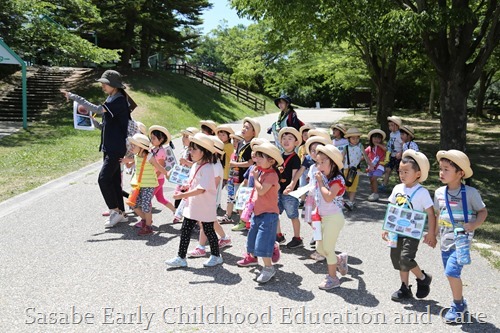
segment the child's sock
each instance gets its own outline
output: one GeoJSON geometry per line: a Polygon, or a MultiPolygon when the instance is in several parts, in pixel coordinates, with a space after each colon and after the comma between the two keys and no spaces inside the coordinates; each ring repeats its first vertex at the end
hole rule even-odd
{"type": "Polygon", "coordinates": [[[198,244],[197,248],[202,249],[200,250],[205,250],[205,246],[200,244],[198,244]]]}

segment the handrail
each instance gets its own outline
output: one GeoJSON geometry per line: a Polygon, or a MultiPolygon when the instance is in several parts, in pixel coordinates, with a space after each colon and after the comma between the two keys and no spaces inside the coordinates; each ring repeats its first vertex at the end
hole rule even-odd
{"type": "Polygon", "coordinates": [[[265,100],[257,97],[249,92],[249,91],[238,87],[226,80],[213,76],[211,72],[208,72],[187,64],[183,64],[179,65],[175,64],[168,64],[166,67],[167,70],[172,70],[177,73],[185,75],[190,75],[199,79],[204,84],[216,88],[220,92],[226,92],[236,97],[239,102],[255,110],[265,110],[265,100]]]}

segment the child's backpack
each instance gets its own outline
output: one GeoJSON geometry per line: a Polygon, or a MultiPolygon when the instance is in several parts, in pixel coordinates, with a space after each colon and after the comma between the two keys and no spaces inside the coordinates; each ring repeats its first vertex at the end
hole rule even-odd
{"type": "Polygon", "coordinates": [[[131,151],[131,147],[129,141],[128,142],[128,137],[132,137],[135,134],[140,133],[139,127],[136,121],[131,118],[130,118],[128,122],[127,134],[126,147],[127,149],[126,156],[132,156],[133,154],[131,151]]]}

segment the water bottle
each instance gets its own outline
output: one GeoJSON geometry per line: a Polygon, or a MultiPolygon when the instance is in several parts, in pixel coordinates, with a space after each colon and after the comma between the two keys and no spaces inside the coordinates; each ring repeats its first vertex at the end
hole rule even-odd
{"type": "Polygon", "coordinates": [[[387,246],[391,248],[397,248],[398,238],[398,234],[394,232],[390,232],[389,231],[388,236],[387,246]]]}
{"type": "Polygon", "coordinates": [[[176,219],[181,220],[183,217],[183,211],[186,203],[186,199],[182,199],[179,204],[175,211],[174,216],[176,219]]]}
{"type": "Polygon", "coordinates": [[[376,156],[375,157],[372,162],[374,166],[376,166],[380,159],[378,155],[376,156]]]}
{"type": "Polygon", "coordinates": [[[456,228],[454,231],[455,240],[455,244],[457,256],[457,263],[461,265],[467,265],[471,263],[470,252],[470,244],[469,240],[468,235],[463,228],[456,228]]]}
{"type": "Polygon", "coordinates": [[[304,222],[309,223],[312,221],[312,214],[314,203],[314,199],[311,195],[307,195],[306,198],[304,205],[304,222]]]}

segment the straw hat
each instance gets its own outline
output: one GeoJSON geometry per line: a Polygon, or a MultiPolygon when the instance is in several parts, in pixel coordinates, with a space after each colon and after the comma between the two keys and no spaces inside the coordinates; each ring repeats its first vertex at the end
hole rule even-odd
{"type": "Polygon", "coordinates": [[[206,149],[212,153],[216,153],[216,147],[215,149],[214,143],[209,136],[203,133],[197,133],[193,136],[190,136],[190,142],[194,143],[206,149]]]}
{"type": "Polygon", "coordinates": [[[331,138],[329,133],[328,130],[321,128],[314,128],[316,129],[311,129],[309,132],[309,138],[313,136],[318,136],[322,137],[331,141],[331,138]]]}
{"type": "Polygon", "coordinates": [[[355,136],[359,136],[359,138],[362,134],[357,127],[352,127],[347,130],[345,134],[345,138],[353,137],[355,136]]]}
{"type": "Polygon", "coordinates": [[[253,150],[256,152],[261,152],[276,160],[278,166],[282,165],[284,161],[280,151],[275,145],[270,143],[271,142],[264,142],[264,143],[257,145],[254,146],[253,150]]]}
{"type": "Polygon", "coordinates": [[[298,141],[294,144],[297,146],[301,144],[302,143],[302,139],[301,134],[298,130],[293,127],[284,127],[279,131],[278,136],[279,140],[281,143],[282,136],[286,133],[292,134],[296,139],[298,141]]]}
{"type": "Polygon", "coordinates": [[[193,127],[189,127],[185,129],[180,132],[185,135],[194,136],[195,134],[200,132],[201,131],[197,128],[193,127]]]}
{"type": "Polygon", "coordinates": [[[309,124],[304,124],[304,125],[300,127],[299,131],[302,138],[302,136],[304,131],[313,129],[315,127],[313,127],[309,124]]]}
{"type": "Polygon", "coordinates": [[[216,134],[220,131],[224,131],[230,134],[234,134],[234,130],[229,125],[225,124],[226,125],[221,125],[217,126],[216,130],[216,134]]]}
{"type": "Polygon", "coordinates": [[[379,129],[373,129],[375,130],[371,130],[368,134],[368,138],[369,142],[371,140],[371,136],[375,134],[380,134],[382,136],[382,140],[385,140],[386,136],[385,132],[379,129]]]}
{"type": "Polygon", "coordinates": [[[470,178],[474,174],[471,168],[470,161],[467,155],[461,151],[457,150],[450,150],[446,151],[442,150],[437,152],[436,157],[439,162],[443,157],[453,162],[461,168],[464,172],[464,179],[470,178]]]}
{"type": "Polygon", "coordinates": [[[253,151],[254,145],[259,145],[265,143],[269,143],[269,140],[264,138],[253,138],[250,142],[250,146],[253,151]]]}
{"type": "Polygon", "coordinates": [[[224,148],[224,144],[218,137],[214,136],[209,136],[209,138],[213,141],[215,149],[216,149],[216,153],[223,155],[225,154],[224,148]]]}
{"type": "Polygon", "coordinates": [[[338,167],[340,171],[343,167],[343,158],[342,154],[338,148],[331,144],[325,144],[327,145],[317,147],[317,152],[321,152],[328,156],[338,167]]]}
{"type": "Polygon", "coordinates": [[[400,117],[394,116],[390,116],[386,118],[390,122],[392,122],[399,126],[400,128],[402,124],[402,119],[400,117]]]}
{"type": "Polygon", "coordinates": [[[421,175],[419,179],[417,180],[421,183],[423,182],[428,178],[428,174],[430,169],[430,164],[427,158],[424,154],[420,152],[416,152],[416,151],[412,149],[408,149],[403,153],[402,158],[408,157],[412,157],[417,163],[420,169],[421,175]]]}
{"type": "Polygon", "coordinates": [[[414,130],[411,126],[407,125],[403,125],[401,126],[400,127],[400,131],[402,131],[408,134],[413,139],[415,138],[414,131],[414,130]]]}
{"type": "Polygon", "coordinates": [[[260,128],[260,123],[256,120],[252,118],[248,117],[246,117],[243,119],[243,123],[248,122],[251,124],[255,132],[255,137],[258,137],[260,133],[261,127],[260,128]]]}
{"type": "Polygon", "coordinates": [[[310,148],[311,144],[316,143],[323,145],[331,144],[333,142],[329,139],[327,139],[321,136],[311,136],[313,137],[309,137],[305,144],[306,153],[309,155],[310,155],[310,148]]]}
{"type": "Polygon", "coordinates": [[[150,146],[150,142],[149,138],[145,135],[140,133],[137,133],[132,136],[133,137],[128,137],[128,141],[132,144],[133,144],[141,148],[142,149],[148,150],[150,146]]]}
{"type": "Polygon", "coordinates": [[[146,135],[147,131],[147,129],[145,125],[141,122],[140,121],[136,121],[137,125],[139,129],[140,133],[146,135]]]}
{"type": "Polygon", "coordinates": [[[95,81],[100,82],[106,84],[112,87],[117,88],[126,89],[122,82],[122,78],[120,73],[114,70],[107,70],[102,74],[101,78],[100,78],[95,81]]]}
{"type": "Polygon", "coordinates": [[[163,144],[165,145],[169,144],[171,140],[171,136],[169,132],[165,127],[157,125],[154,125],[150,127],[148,131],[148,136],[151,137],[152,132],[156,130],[161,132],[164,133],[167,139],[165,143],[163,144]]]}
{"type": "Polygon", "coordinates": [[[217,125],[214,121],[210,120],[201,120],[200,122],[200,126],[204,125],[208,127],[209,127],[215,134],[217,130],[217,125]]]}
{"type": "Polygon", "coordinates": [[[237,131],[239,132],[235,132],[234,134],[230,134],[230,138],[241,141],[244,141],[244,139],[241,133],[241,131],[237,131]]]}
{"type": "Polygon", "coordinates": [[[335,129],[340,130],[338,131],[342,132],[345,136],[347,129],[344,124],[338,123],[337,124],[333,124],[331,127],[332,131],[335,129]]]}

